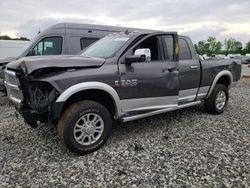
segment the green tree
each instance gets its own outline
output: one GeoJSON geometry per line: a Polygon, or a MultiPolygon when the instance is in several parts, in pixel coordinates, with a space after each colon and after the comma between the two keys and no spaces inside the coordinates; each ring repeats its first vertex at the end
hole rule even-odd
{"type": "Polygon", "coordinates": [[[231,51],[234,41],[234,39],[232,38],[227,39],[227,37],[224,42],[225,49],[226,51],[226,55],[228,55],[229,51],[231,51]]]}
{"type": "Polygon", "coordinates": [[[221,50],[223,45],[222,44],[220,41],[216,41],[218,40],[214,37],[209,37],[207,40],[208,50],[207,54],[209,55],[216,54],[220,53],[221,50]]]}
{"type": "Polygon", "coordinates": [[[241,42],[236,40],[237,39],[231,38],[227,39],[225,39],[224,43],[226,51],[226,55],[230,53],[241,53],[242,51],[243,46],[241,42]]]}
{"type": "Polygon", "coordinates": [[[214,51],[216,54],[220,53],[223,46],[223,44],[219,41],[217,42],[216,42],[214,51]]]}
{"type": "Polygon", "coordinates": [[[239,41],[235,41],[233,44],[233,49],[232,50],[236,52],[241,52],[241,51],[243,47],[242,48],[242,43],[239,41]]]}
{"type": "Polygon", "coordinates": [[[245,48],[244,49],[244,54],[249,53],[250,53],[250,42],[249,40],[246,44],[245,48]]]}
{"type": "Polygon", "coordinates": [[[207,54],[209,50],[209,46],[205,40],[201,41],[199,41],[198,44],[194,45],[196,46],[196,50],[198,54],[202,55],[207,54]]]}
{"type": "Polygon", "coordinates": [[[1,37],[0,35],[0,40],[12,40],[10,39],[12,38],[7,35],[2,35],[1,37]]]}
{"type": "Polygon", "coordinates": [[[6,35],[2,35],[1,37],[0,35],[0,40],[16,40],[29,41],[29,39],[25,37],[15,38],[11,38],[10,36],[6,35]]]}

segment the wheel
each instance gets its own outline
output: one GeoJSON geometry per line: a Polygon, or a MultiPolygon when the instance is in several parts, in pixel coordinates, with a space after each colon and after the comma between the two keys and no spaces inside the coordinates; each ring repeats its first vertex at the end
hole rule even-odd
{"type": "Polygon", "coordinates": [[[218,84],[216,85],[215,85],[214,89],[208,99],[205,100],[205,108],[208,113],[215,114],[221,114],[224,110],[228,102],[229,95],[228,92],[228,88],[224,85],[218,84]]]}
{"type": "Polygon", "coordinates": [[[102,105],[96,102],[92,101],[80,101],[69,106],[67,110],[66,109],[59,121],[57,129],[60,139],[69,150],[75,153],[82,155],[90,153],[95,151],[102,147],[106,142],[110,135],[112,130],[112,119],[110,114],[108,110],[102,105]]]}

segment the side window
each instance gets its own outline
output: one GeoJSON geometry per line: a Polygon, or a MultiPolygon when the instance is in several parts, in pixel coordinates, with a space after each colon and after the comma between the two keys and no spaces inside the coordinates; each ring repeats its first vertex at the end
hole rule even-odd
{"type": "Polygon", "coordinates": [[[81,46],[81,50],[82,50],[90,45],[100,39],[98,38],[81,38],[80,41],[81,46]]]}
{"type": "Polygon", "coordinates": [[[179,60],[191,60],[192,58],[191,52],[187,42],[185,39],[180,38],[179,41],[179,49],[180,47],[179,54],[179,60]]]}
{"type": "Polygon", "coordinates": [[[42,55],[43,53],[43,41],[40,42],[36,45],[34,49],[35,51],[35,55],[42,55]]]}
{"type": "Polygon", "coordinates": [[[33,48],[36,56],[43,55],[60,55],[62,51],[62,37],[48,37],[43,39],[33,48]]]}
{"type": "Polygon", "coordinates": [[[160,50],[161,49],[159,45],[159,41],[158,37],[154,36],[155,37],[151,37],[145,40],[138,45],[133,51],[133,53],[134,53],[136,49],[147,48],[149,48],[151,53],[151,61],[158,61],[163,59],[162,56],[162,54],[160,50]]]}
{"type": "Polygon", "coordinates": [[[165,58],[166,60],[173,61],[174,55],[174,41],[173,36],[170,35],[166,35],[162,37],[164,37],[164,48],[165,46],[164,52],[165,58]]]}

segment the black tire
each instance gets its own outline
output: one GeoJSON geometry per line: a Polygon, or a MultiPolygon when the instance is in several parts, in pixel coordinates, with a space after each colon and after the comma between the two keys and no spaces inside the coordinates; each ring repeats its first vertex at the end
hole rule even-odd
{"type": "MultiPolygon", "coordinates": [[[[75,153],[80,155],[84,155],[95,151],[102,147],[105,144],[109,137],[112,131],[112,119],[110,114],[108,110],[102,105],[96,102],[92,101],[80,101],[78,102],[73,104],[66,109],[59,121],[58,126],[57,128],[60,139],[69,150],[75,153]],[[75,137],[76,132],[75,134],[74,132],[75,128],[82,117],[87,114],[96,114],[103,120],[100,122],[104,123],[104,128],[102,128],[102,133],[99,134],[100,138],[95,142],[91,144],[87,145],[80,144],[75,137]]],[[[85,124],[85,122],[81,124],[85,124]]]]}
{"type": "Polygon", "coordinates": [[[211,94],[205,101],[205,108],[208,113],[213,114],[219,114],[223,113],[223,112],[225,109],[227,105],[229,97],[228,89],[225,85],[217,84],[214,88],[211,94]],[[226,97],[226,100],[224,105],[221,105],[224,107],[218,108],[216,104],[216,100],[218,96],[218,95],[221,91],[225,93],[226,97]]]}

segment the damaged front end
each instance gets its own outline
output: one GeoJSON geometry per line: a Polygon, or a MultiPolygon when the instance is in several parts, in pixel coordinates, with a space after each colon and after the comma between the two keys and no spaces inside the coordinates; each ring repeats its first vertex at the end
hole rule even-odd
{"type": "Polygon", "coordinates": [[[35,127],[40,123],[52,124],[53,122],[52,115],[51,114],[53,104],[58,96],[58,93],[55,88],[52,87],[49,83],[43,82],[26,82],[25,100],[23,106],[21,110],[19,110],[23,116],[26,122],[33,127],[35,127]]]}
{"type": "Polygon", "coordinates": [[[59,95],[56,89],[50,84],[46,82],[42,81],[34,81],[24,74],[24,72],[20,70],[5,70],[5,79],[6,79],[5,83],[9,100],[13,103],[17,110],[23,117],[26,123],[30,125],[31,127],[36,128],[39,123],[53,124],[53,119],[51,113],[53,107],[52,107],[56,99],[59,95]]]}

